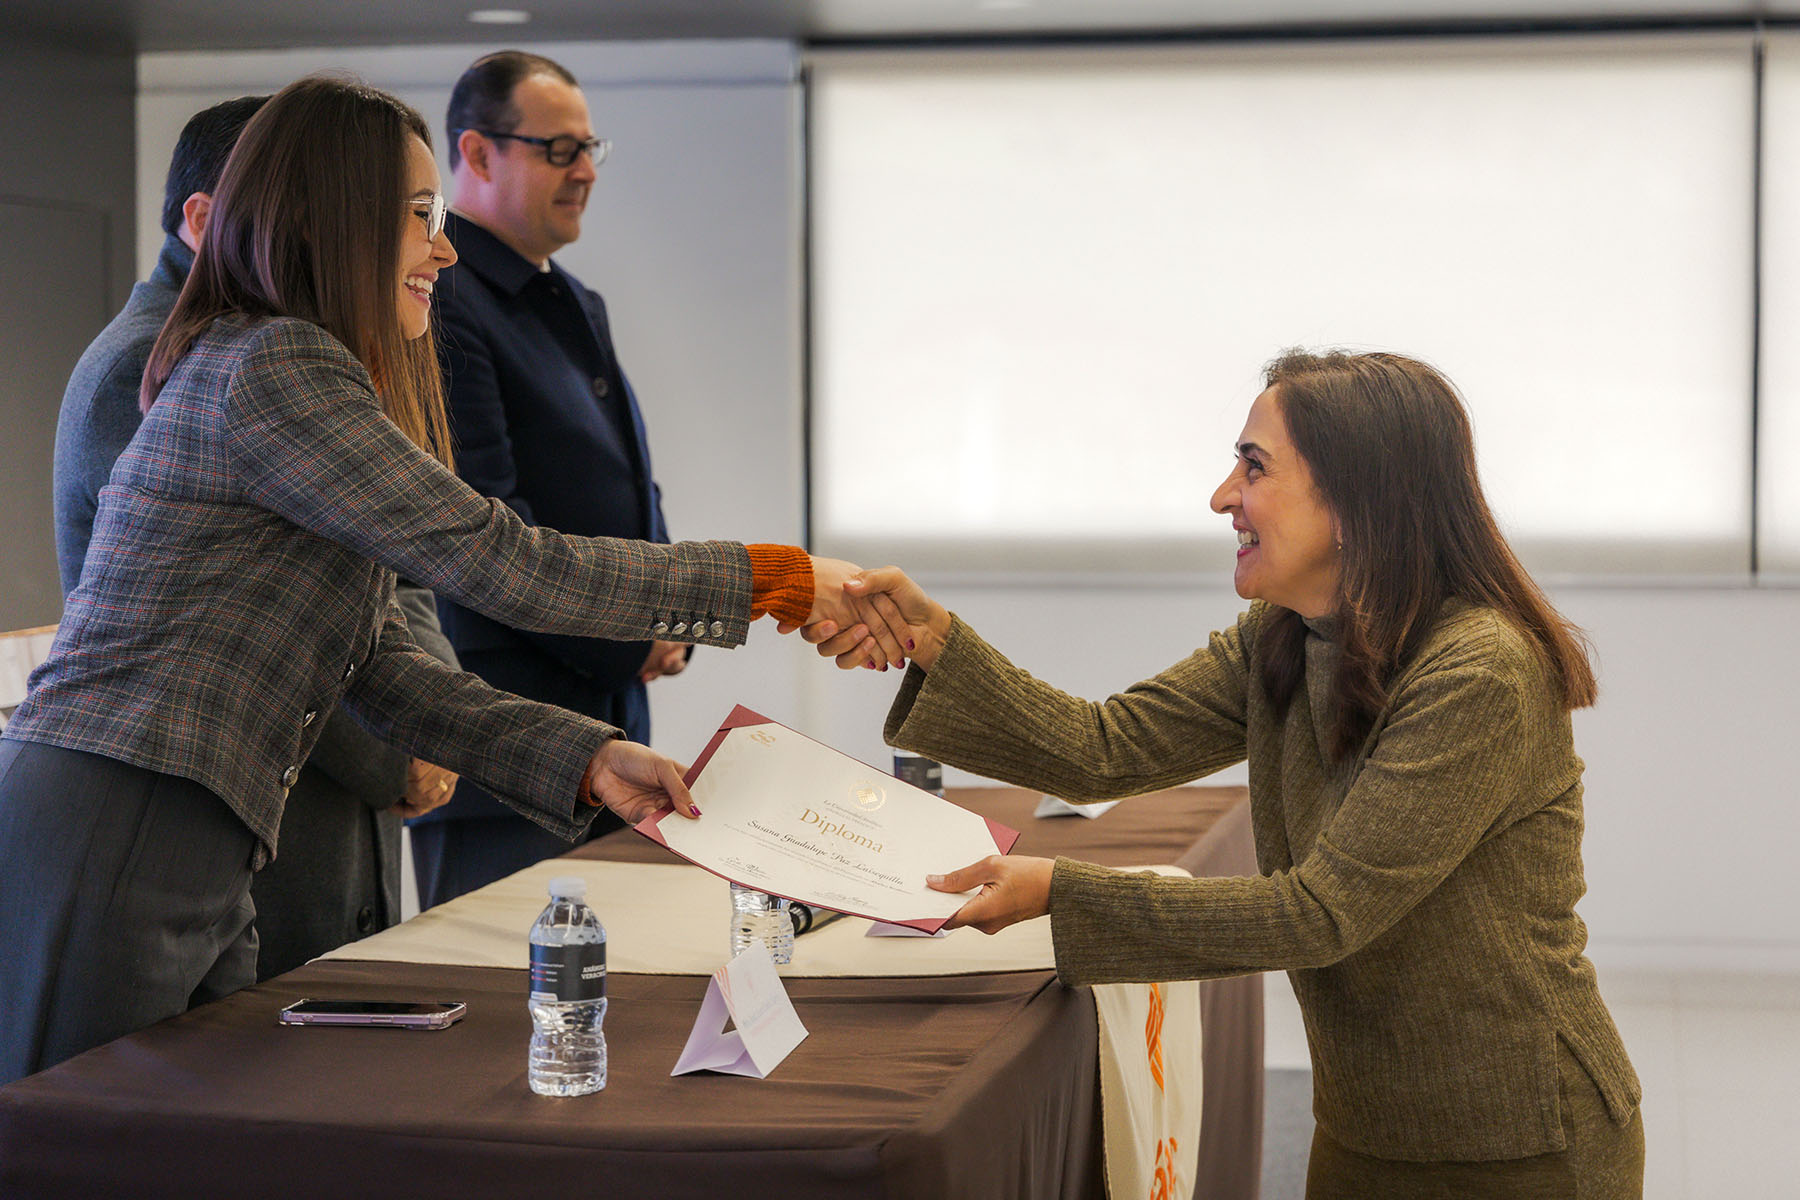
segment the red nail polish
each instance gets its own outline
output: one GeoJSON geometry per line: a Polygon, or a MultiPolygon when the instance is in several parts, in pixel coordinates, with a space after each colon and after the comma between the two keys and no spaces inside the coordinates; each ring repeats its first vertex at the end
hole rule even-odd
{"type": "Polygon", "coordinates": [[[865,662],[865,669],[869,669],[871,670],[875,669],[876,665],[872,659],[865,662]]]}
{"type": "Polygon", "coordinates": [[[916,649],[914,640],[908,639],[906,643],[906,647],[908,651],[912,651],[916,649]]]}
{"type": "Polygon", "coordinates": [[[701,811],[698,805],[691,805],[692,811],[694,816],[697,817],[701,815],[701,811]]]}

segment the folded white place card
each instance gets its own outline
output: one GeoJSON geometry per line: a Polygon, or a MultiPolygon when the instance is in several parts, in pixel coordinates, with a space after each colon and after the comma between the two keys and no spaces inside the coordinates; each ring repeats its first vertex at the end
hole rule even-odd
{"type": "Polygon", "coordinates": [[[800,1021],[764,943],[756,941],[712,974],[694,1027],[670,1075],[676,1075],[704,1070],[765,1079],[809,1033],[800,1021]],[[724,1027],[728,1018],[736,1028],[728,1032],[724,1027]]]}
{"type": "Polygon", "coordinates": [[[1117,800],[1078,805],[1050,795],[1044,795],[1034,811],[1034,817],[1039,818],[1070,816],[1079,816],[1091,819],[1099,817],[1121,802],[1117,800]]]}

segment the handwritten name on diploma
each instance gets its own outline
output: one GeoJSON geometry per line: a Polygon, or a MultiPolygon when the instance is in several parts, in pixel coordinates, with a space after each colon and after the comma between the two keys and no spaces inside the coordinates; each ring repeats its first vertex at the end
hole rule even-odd
{"type": "Polygon", "coordinates": [[[861,871],[870,877],[899,887],[905,882],[899,874],[881,870],[875,865],[845,852],[845,845],[854,846],[873,854],[882,854],[884,845],[810,807],[803,807],[795,822],[803,830],[810,826],[821,840],[839,839],[837,844],[822,845],[811,836],[781,831],[754,819],[747,821],[749,826],[765,836],[811,854],[821,861],[829,861],[861,871]]]}

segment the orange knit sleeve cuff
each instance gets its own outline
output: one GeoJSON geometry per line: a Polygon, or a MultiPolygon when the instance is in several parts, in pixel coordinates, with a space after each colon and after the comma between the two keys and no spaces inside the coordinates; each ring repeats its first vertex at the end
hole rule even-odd
{"type": "Polygon", "coordinates": [[[798,547],[769,544],[746,545],[753,574],[751,603],[753,620],[767,614],[787,623],[804,624],[811,614],[815,596],[815,583],[810,556],[798,547]]]}

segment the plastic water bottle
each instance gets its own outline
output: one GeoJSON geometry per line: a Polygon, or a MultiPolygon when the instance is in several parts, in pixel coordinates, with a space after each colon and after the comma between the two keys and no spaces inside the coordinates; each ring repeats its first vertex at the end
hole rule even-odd
{"type": "Polygon", "coordinates": [[[795,932],[789,901],[733,882],[731,886],[732,909],[730,931],[731,955],[735,957],[756,940],[762,941],[776,965],[792,962],[795,932]]]}
{"type": "Polygon", "coordinates": [[[546,1096],[579,1096],[603,1089],[607,1079],[607,1051],[602,1026],[606,1010],[606,932],[592,909],[585,904],[586,881],[578,877],[555,877],[548,882],[550,901],[530,930],[529,1008],[535,1025],[527,1061],[530,1090],[546,1096]]]}
{"type": "Polygon", "coordinates": [[[940,763],[907,750],[896,750],[893,756],[895,777],[904,782],[940,797],[944,797],[943,769],[940,763]]]}

